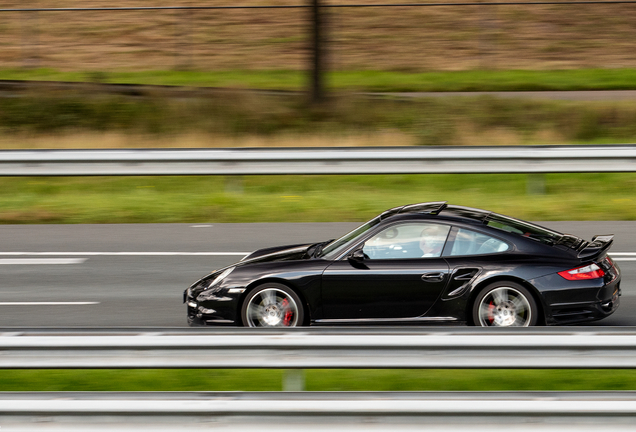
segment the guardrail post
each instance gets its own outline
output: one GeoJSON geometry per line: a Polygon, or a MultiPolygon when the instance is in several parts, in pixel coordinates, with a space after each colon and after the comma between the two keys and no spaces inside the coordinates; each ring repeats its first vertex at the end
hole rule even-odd
{"type": "Polygon", "coordinates": [[[243,176],[237,175],[231,175],[225,177],[225,193],[232,194],[242,194],[244,191],[244,187],[243,176]]]}
{"type": "Polygon", "coordinates": [[[537,173],[532,174],[528,174],[526,181],[526,193],[529,195],[545,195],[545,174],[537,173]]]}
{"type": "Polygon", "coordinates": [[[526,185],[527,195],[544,195],[546,192],[545,179],[545,175],[541,173],[532,173],[527,175],[526,185]]]}
{"type": "Polygon", "coordinates": [[[304,391],[305,387],[305,371],[302,369],[285,369],[283,373],[283,380],[282,391],[304,391]]]}

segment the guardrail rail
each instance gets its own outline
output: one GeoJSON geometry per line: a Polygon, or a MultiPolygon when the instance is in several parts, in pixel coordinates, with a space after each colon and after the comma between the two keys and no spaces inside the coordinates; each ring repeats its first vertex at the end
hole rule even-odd
{"type": "MultiPolygon", "coordinates": [[[[622,328],[593,328],[579,329],[545,328],[534,329],[420,328],[401,329],[383,328],[301,328],[288,330],[210,329],[0,329],[0,369],[100,368],[281,368],[299,370],[306,368],[590,368],[598,369],[636,368],[636,331],[622,328]]],[[[420,430],[425,425],[428,431],[552,431],[592,431],[599,427],[612,431],[632,431],[636,410],[636,392],[621,392],[216,392],[36,392],[0,392],[0,426],[8,431],[83,430],[168,431],[219,428],[223,430],[262,431],[323,430],[328,427],[343,431],[371,431],[420,430]]]]}
{"type": "Polygon", "coordinates": [[[296,174],[418,174],[461,173],[539,173],[632,172],[636,171],[636,144],[597,146],[530,146],[508,147],[408,147],[346,148],[188,149],[88,150],[0,150],[0,176],[66,176],[125,175],[130,176],[149,175],[259,175],[296,174]]]}
{"type": "Polygon", "coordinates": [[[477,329],[452,330],[446,329],[405,331],[354,330],[333,332],[317,328],[299,328],[294,331],[210,330],[199,332],[170,330],[90,332],[41,333],[27,332],[0,333],[0,369],[98,368],[277,368],[281,369],[372,368],[512,368],[516,369],[567,368],[613,369],[618,368],[636,368],[636,331],[548,329],[521,331],[481,331],[477,329]]]}

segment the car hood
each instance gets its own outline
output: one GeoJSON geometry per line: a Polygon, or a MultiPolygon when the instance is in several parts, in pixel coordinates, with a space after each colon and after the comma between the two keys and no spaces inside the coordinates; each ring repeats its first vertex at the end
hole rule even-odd
{"type": "Polygon", "coordinates": [[[195,282],[189,287],[191,288],[195,287],[204,281],[217,276],[225,270],[231,267],[241,267],[246,265],[259,263],[305,259],[310,258],[306,251],[315,244],[303,244],[299,245],[293,245],[283,246],[261,249],[255,251],[248,255],[238,262],[222,268],[218,269],[195,282]]]}
{"type": "Polygon", "coordinates": [[[265,248],[257,250],[248,255],[241,260],[239,264],[259,262],[280,261],[295,259],[302,259],[308,248],[312,246],[312,244],[297,244],[293,245],[289,245],[265,248]]]}

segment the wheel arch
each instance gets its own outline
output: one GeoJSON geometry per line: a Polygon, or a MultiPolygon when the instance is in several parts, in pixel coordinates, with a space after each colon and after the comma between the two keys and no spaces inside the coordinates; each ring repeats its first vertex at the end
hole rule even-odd
{"type": "Polygon", "coordinates": [[[273,277],[266,278],[254,281],[247,285],[245,290],[241,295],[237,304],[236,317],[237,315],[239,323],[241,319],[241,310],[246,299],[249,293],[261,286],[270,283],[276,283],[285,286],[291,290],[300,298],[304,312],[304,316],[302,326],[307,326],[310,322],[310,309],[306,298],[302,291],[288,281],[284,279],[273,277]]]}
{"type": "Polygon", "coordinates": [[[486,279],[478,283],[471,291],[466,304],[465,316],[467,317],[467,323],[471,325],[475,325],[472,314],[472,309],[478,295],[482,292],[484,288],[493,283],[507,281],[516,283],[527,289],[533,297],[538,309],[538,318],[537,325],[546,325],[545,308],[542,297],[534,286],[523,279],[513,276],[503,275],[486,279]]]}

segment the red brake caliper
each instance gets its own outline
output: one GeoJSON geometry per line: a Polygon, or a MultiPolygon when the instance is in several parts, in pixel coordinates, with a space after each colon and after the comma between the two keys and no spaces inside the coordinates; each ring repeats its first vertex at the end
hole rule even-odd
{"type": "Polygon", "coordinates": [[[494,317],[493,312],[495,308],[495,307],[492,301],[491,301],[488,306],[488,319],[490,324],[492,324],[494,320],[494,317]]]}
{"type": "Polygon", "coordinates": [[[288,308],[289,304],[288,300],[284,299],[282,302],[283,307],[285,308],[285,312],[283,321],[283,325],[288,327],[291,323],[293,316],[293,315],[292,311],[288,308]]]}

